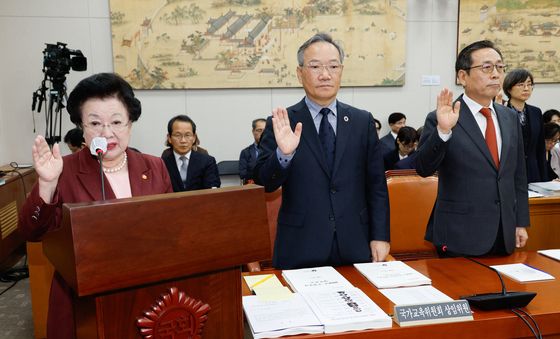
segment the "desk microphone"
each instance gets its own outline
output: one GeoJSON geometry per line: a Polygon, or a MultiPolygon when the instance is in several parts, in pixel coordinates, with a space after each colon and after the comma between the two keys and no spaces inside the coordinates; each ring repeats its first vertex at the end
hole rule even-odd
{"type": "Polygon", "coordinates": [[[98,157],[98,159],[101,159],[104,154],[106,153],[107,149],[107,139],[103,137],[96,137],[92,139],[89,149],[90,147],[90,153],[93,155],[98,157]]]}
{"type": "Polygon", "coordinates": [[[99,161],[100,165],[101,188],[102,196],[102,200],[105,200],[104,180],[103,167],[103,156],[107,151],[107,139],[103,137],[96,137],[92,139],[89,149],[92,155],[96,156],[99,161]]]}
{"type": "Polygon", "coordinates": [[[536,292],[519,292],[507,291],[501,274],[494,268],[467,256],[463,256],[463,258],[467,259],[493,271],[496,273],[501,283],[502,291],[495,293],[485,293],[459,297],[468,301],[470,305],[478,308],[484,310],[511,309],[524,307],[536,296],[536,292]]]}

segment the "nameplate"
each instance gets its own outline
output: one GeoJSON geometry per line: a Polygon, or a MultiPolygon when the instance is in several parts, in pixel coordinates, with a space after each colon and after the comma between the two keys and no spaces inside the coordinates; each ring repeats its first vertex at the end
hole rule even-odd
{"type": "Polygon", "coordinates": [[[458,300],[454,301],[409,305],[400,305],[394,307],[394,321],[402,327],[417,325],[440,323],[457,322],[473,320],[472,312],[467,300],[458,300]]]}

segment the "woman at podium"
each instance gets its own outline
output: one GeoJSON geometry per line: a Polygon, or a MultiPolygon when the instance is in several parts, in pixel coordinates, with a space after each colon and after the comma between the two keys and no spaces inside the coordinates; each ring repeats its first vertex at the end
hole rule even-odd
{"type": "MultiPolygon", "coordinates": [[[[67,107],[71,121],[82,129],[87,147],[78,152],[62,157],[57,143],[50,148],[43,136],[37,136],[32,147],[33,160],[38,180],[20,212],[19,228],[28,241],[39,241],[47,232],[54,231],[60,226],[63,203],[72,203],[94,201],[105,199],[113,199],[172,192],[172,188],[166,167],[160,158],[140,153],[128,147],[132,130],[132,125],[141,116],[141,106],[130,85],[123,79],[114,73],[99,73],[86,78],[79,82],[68,98],[67,107]],[[101,163],[96,155],[96,150],[103,153],[101,163]],[[104,138],[107,142],[98,147],[99,138],[104,138]],[[104,189],[103,193],[100,166],[103,172],[104,189]]],[[[47,338],[75,338],[75,333],[72,306],[72,291],[59,274],[55,271],[50,293],[47,332],[47,338]]]]}

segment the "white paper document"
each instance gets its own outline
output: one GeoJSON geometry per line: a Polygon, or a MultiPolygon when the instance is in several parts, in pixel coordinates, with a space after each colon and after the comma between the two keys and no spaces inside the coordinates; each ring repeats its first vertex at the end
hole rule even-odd
{"type": "Polygon", "coordinates": [[[364,263],[353,264],[356,268],[363,275],[374,285],[379,289],[386,288],[405,287],[412,286],[427,285],[431,284],[431,279],[415,270],[401,261],[390,261],[388,262],[364,263]]]}
{"type": "Polygon", "coordinates": [[[431,285],[425,285],[423,286],[406,287],[385,289],[379,291],[397,306],[406,305],[413,305],[429,303],[434,303],[451,301],[454,300],[431,285]]]}
{"type": "Polygon", "coordinates": [[[530,186],[539,188],[544,189],[550,191],[560,191],[560,182],[558,181],[551,181],[547,182],[540,182],[530,183],[530,186]]]}
{"type": "Polygon", "coordinates": [[[521,282],[527,282],[547,280],[551,280],[556,279],[551,275],[538,269],[530,266],[526,264],[518,263],[516,264],[495,265],[491,267],[497,270],[501,273],[516,281],[521,282]]]}
{"type": "Polygon", "coordinates": [[[327,289],[311,289],[301,293],[319,320],[324,326],[324,333],[332,333],[379,328],[387,328],[392,326],[392,319],[376,304],[363,292],[357,288],[351,287],[337,290],[327,289]]]}
{"type": "Polygon", "coordinates": [[[560,261],[560,249],[550,249],[548,250],[538,250],[538,254],[539,253],[546,256],[560,261]]]}
{"type": "Polygon", "coordinates": [[[544,195],[538,192],[533,191],[529,190],[528,191],[528,198],[533,198],[544,197],[544,195]]]}
{"type": "Polygon", "coordinates": [[[294,293],[292,298],[278,301],[263,301],[254,295],[248,296],[244,296],[242,300],[243,304],[243,308],[252,332],[254,338],[274,338],[286,335],[323,333],[323,326],[301,295],[294,293]]]}
{"type": "Polygon", "coordinates": [[[322,267],[309,268],[289,270],[283,270],[282,275],[294,292],[300,292],[312,289],[335,289],[349,287],[353,287],[353,285],[337,271],[332,266],[326,266],[322,267]]]}

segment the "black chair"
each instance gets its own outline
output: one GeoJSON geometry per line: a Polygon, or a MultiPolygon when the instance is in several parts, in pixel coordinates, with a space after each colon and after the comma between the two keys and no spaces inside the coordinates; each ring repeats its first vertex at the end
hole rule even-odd
{"type": "Polygon", "coordinates": [[[221,187],[228,186],[232,186],[243,185],[239,176],[239,160],[224,160],[226,161],[221,161],[217,163],[218,170],[222,184],[221,187]]]}

